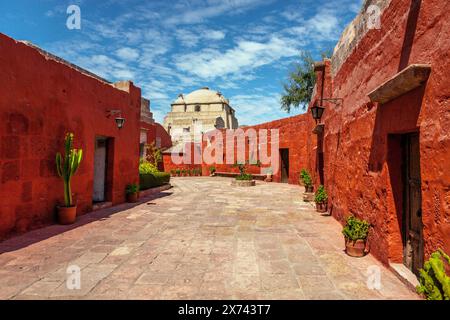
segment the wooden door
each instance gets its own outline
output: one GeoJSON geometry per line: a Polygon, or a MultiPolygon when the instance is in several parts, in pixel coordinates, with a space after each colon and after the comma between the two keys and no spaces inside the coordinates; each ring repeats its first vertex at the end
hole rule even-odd
{"type": "Polygon", "coordinates": [[[289,177],[289,149],[280,149],[281,167],[281,182],[284,183],[288,183],[289,177]]]}
{"type": "Polygon", "coordinates": [[[421,182],[420,169],[420,160],[419,133],[405,135],[403,140],[404,168],[404,229],[404,264],[413,272],[417,275],[419,269],[423,267],[423,235],[422,212],[421,182]]]}
{"type": "Polygon", "coordinates": [[[94,169],[93,202],[104,202],[105,200],[106,173],[107,163],[107,139],[102,137],[97,137],[95,142],[94,163],[94,169]]]}

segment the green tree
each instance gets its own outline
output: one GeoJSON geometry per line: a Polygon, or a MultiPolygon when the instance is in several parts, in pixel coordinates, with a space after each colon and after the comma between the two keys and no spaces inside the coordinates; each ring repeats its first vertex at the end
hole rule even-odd
{"type": "MultiPolygon", "coordinates": [[[[295,64],[294,70],[289,73],[288,82],[283,85],[284,89],[284,93],[281,99],[281,109],[289,113],[292,107],[306,109],[312,98],[314,88],[316,81],[313,63],[315,62],[310,52],[305,51],[300,54],[300,62],[295,64]]],[[[322,58],[329,58],[332,54],[332,50],[326,50],[321,54],[322,58]]]]}

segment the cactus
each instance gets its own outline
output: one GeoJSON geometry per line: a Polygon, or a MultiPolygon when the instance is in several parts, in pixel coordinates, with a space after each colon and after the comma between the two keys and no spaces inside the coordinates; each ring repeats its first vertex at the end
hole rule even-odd
{"type": "Polygon", "coordinates": [[[66,207],[72,207],[73,203],[71,189],[71,178],[76,172],[82,160],[83,151],[80,149],[73,149],[74,133],[67,133],[65,139],[65,154],[64,159],[59,151],[56,155],[56,162],[57,172],[59,176],[63,179],[64,185],[64,198],[66,207]]]}
{"type": "Polygon", "coordinates": [[[446,260],[449,265],[450,263],[450,258],[443,250],[439,249],[439,250],[431,254],[430,259],[424,264],[424,268],[419,270],[420,274],[420,285],[416,288],[418,293],[425,295],[427,300],[450,300],[450,276],[446,275],[444,261],[442,260],[446,260]]]}

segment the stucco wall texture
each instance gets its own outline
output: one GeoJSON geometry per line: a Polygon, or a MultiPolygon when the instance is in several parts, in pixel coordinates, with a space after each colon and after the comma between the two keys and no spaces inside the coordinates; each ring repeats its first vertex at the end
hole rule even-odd
{"type": "MultiPolygon", "coordinates": [[[[368,219],[373,225],[370,242],[371,252],[384,262],[402,262],[402,240],[400,231],[402,224],[402,190],[398,180],[401,173],[401,157],[396,134],[418,132],[420,137],[420,153],[423,225],[425,256],[440,247],[450,253],[450,75],[450,40],[450,14],[447,1],[434,0],[420,1],[401,0],[393,2],[384,10],[381,20],[381,29],[368,30],[331,80],[325,80],[325,97],[342,98],[342,103],[336,104],[324,102],[326,109],[323,119],[325,126],[323,145],[324,164],[323,168],[325,185],[330,195],[329,200],[333,216],[342,221],[345,216],[352,214],[368,219]],[[371,103],[367,94],[411,64],[427,64],[431,66],[431,74],[426,84],[383,105],[371,103]]],[[[325,73],[329,79],[330,65],[328,61],[325,73]]],[[[310,154],[310,158],[315,168],[314,154],[310,154]]],[[[317,91],[316,100],[320,99],[320,90],[317,91]]],[[[309,141],[312,146],[317,142],[309,141]]]]}
{"type": "MultiPolygon", "coordinates": [[[[425,258],[438,247],[450,252],[450,79],[448,71],[450,67],[450,13],[446,8],[446,2],[437,0],[420,1],[414,0],[384,1],[380,29],[359,28],[363,34],[353,34],[353,39],[341,39],[340,43],[351,41],[350,52],[347,46],[338,46],[333,59],[324,61],[316,70],[317,82],[310,108],[316,103],[324,105],[326,109],[323,118],[324,132],[321,136],[311,133],[316,124],[309,113],[242,129],[280,129],[280,149],[289,148],[289,183],[297,184],[300,170],[307,167],[312,173],[316,188],[320,184],[324,184],[329,194],[329,207],[333,216],[343,223],[347,216],[354,215],[368,220],[373,226],[369,240],[370,251],[384,263],[403,261],[403,246],[401,233],[403,214],[402,158],[399,140],[400,134],[418,132],[420,136],[420,151],[423,229],[425,258]],[[368,94],[411,64],[429,64],[432,69],[430,77],[424,85],[382,105],[370,101],[368,94]],[[339,98],[332,103],[321,98],[339,98]]],[[[225,164],[215,164],[218,171],[237,172],[237,169],[225,164]]],[[[279,183],[281,176],[279,171],[274,173],[274,181],[279,183]]],[[[261,168],[249,167],[249,173],[259,173],[261,168]]],[[[203,173],[207,175],[210,164],[203,164],[203,173]]],[[[360,17],[357,21],[367,21],[360,17]]]]}
{"type": "Polygon", "coordinates": [[[75,147],[84,149],[84,159],[72,183],[74,197],[78,205],[78,214],[83,214],[92,210],[95,136],[105,136],[111,138],[108,163],[107,200],[117,204],[125,201],[125,188],[127,183],[138,183],[140,101],[141,91],[130,82],[123,82],[116,85],[120,89],[45,55],[39,50],[0,34],[0,118],[2,122],[0,129],[0,177],[1,181],[0,198],[0,238],[16,232],[21,232],[53,222],[56,205],[63,203],[63,181],[56,175],[55,162],[55,155],[57,151],[63,152],[65,134],[72,131],[75,135],[75,147]],[[113,117],[107,118],[107,110],[122,110],[122,115],[126,120],[124,128],[119,130],[113,117]]]}

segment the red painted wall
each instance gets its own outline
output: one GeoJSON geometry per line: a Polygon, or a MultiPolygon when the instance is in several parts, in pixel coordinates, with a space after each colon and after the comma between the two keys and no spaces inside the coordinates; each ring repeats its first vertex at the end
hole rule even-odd
{"type": "MultiPolygon", "coordinates": [[[[381,30],[371,30],[363,37],[331,81],[328,67],[327,81],[331,97],[343,98],[343,104],[324,103],[327,108],[324,115],[325,133],[323,142],[324,160],[323,168],[325,185],[330,195],[330,204],[333,216],[343,222],[344,216],[351,214],[368,219],[373,225],[370,243],[372,253],[384,262],[402,262],[402,242],[400,233],[402,214],[399,146],[397,133],[420,132],[420,150],[422,189],[422,206],[426,258],[433,251],[440,247],[450,253],[450,75],[450,40],[450,14],[446,1],[434,0],[423,1],[418,9],[411,6],[411,0],[392,1],[383,14],[381,30]],[[383,105],[371,104],[367,94],[409,65],[414,63],[429,64],[433,68],[428,82],[423,86],[383,105]]],[[[318,174],[316,153],[312,152],[309,156],[312,169],[318,174]]],[[[312,149],[318,144],[313,136],[308,143],[312,149]]]]}
{"type": "Polygon", "coordinates": [[[173,170],[182,169],[188,170],[197,169],[202,169],[202,165],[201,162],[196,164],[195,161],[195,157],[201,160],[201,154],[195,150],[201,150],[199,145],[198,147],[193,143],[187,143],[185,149],[191,151],[187,153],[178,153],[179,157],[182,157],[188,159],[182,163],[175,163],[172,159],[172,153],[163,153],[163,166],[164,172],[170,173],[172,169],[173,170]],[[197,155],[194,153],[197,152],[197,155]]]}
{"type": "Polygon", "coordinates": [[[0,128],[0,176],[1,182],[0,199],[0,238],[15,232],[23,232],[29,229],[50,223],[54,220],[55,206],[63,201],[63,184],[55,171],[55,155],[57,151],[63,151],[64,134],[69,131],[75,133],[75,147],[84,149],[84,158],[79,170],[73,179],[72,189],[78,204],[78,214],[83,214],[92,210],[94,141],[96,135],[111,137],[113,141],[113,147],[110,151],[113,157],[109,162],[111,166],[108,197],[115,204],[125,201],[125,184],[138,182],[140,95],[140,90],[131,83],[120,83],[121,90],[78,71],[62,63],[46,57],[38,50],[0,34],[0,114],[3,124],[0,128]],[[113,117],[107,119],[106,110],[119,109],[126,120],[123,130],[118,129],[113,117]]]}

